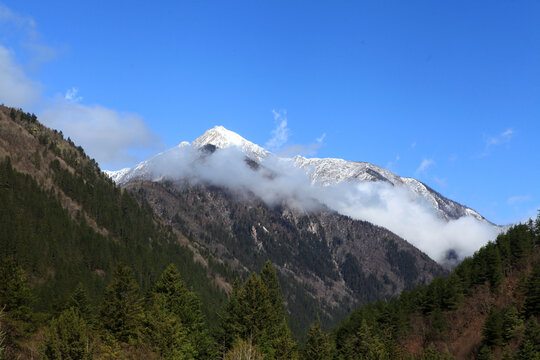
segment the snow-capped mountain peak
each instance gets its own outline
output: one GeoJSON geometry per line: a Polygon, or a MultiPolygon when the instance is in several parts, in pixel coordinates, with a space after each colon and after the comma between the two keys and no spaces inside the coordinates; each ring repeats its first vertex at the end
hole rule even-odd
{"type": "Polygon", "coordinates": [[[271,154],[263,148],[251,142],[234,132],[229,130],[222,126],[215,126],[215,127],[207,131],[193,142],[192,146],[196,148],[201,148],[207,145],[213,145],[220,149],[235,146],[241,148],[246,155],[259,161],[271,154]]]}

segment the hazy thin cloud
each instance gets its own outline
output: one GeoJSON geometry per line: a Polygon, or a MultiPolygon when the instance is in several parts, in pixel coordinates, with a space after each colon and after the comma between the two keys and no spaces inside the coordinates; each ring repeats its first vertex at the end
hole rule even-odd
{"type": "Polygon", "coordinates": [[[446,188],[448,185],[446,179],[437,177],[438,176],[434,176],[433,179],[441,188],[446,188]]]}
{"type": "Polygon", "coordinates": [[[27,77],[22,67],[14,61],[13,54],[4,47],[0,45],[0,102],[8,106],[19,107],[24,107],[33,105],[39,101],[41,96],[41,85],[27,77]]]}
{"type": "Polygon", "coordinates": [[[426,169],[434,164],[434,160],[430,159],[423,159],[421,163],[415,172],[417,175],[422,173],[426,171],[426,169]]]}
{"type": "Polygon", "coordinates": [[[82,97],[78,95],[78,89],[73,87],[73,88],[67,90],[64,96],[64,99],[70,102],[78,102],[82,101],[83,98],[82,97]]]}
{"type": "Polygon", "coordinates": [[[518,196],[513,196],[508,198],[507,203],[510,205],[515,205],[521,203],[530,201],[531,199],[530,195],[516,195],[518,196]]]}
{"type": "Polygon", "coordinates": [[[326,133],[323,133],[321,136],[316,139],[317,144],[318,143],[322,143],[326,137],[326,133]]]}
{"type": "Polygon", "coordinates": [[[287,142],[289,135],[290,131],[287,125],[287,114],[286,110],[277,111],[272,109],[272,112],[276,126],[271,132],[272,136],[268,141],[265,146],[268,150],[277,150],[283,146],[287,142]]]}
{"type": "Polygon", "coordinates": [[[485,147],[484,151],[480,156],[480,157],[484,157],[489,155],[491,149],[496,146],[509,143],[512,139],[515,134],[515,132],[513,129],[509,128],[497,136],[490,136],[486,137],[485,142],[485,147]]]}
{"type": "Polygon", "coordinates": [[[400,161],[400,154],[396,155],[395,159],[391,161],[386,164],[386,169],[391,170],[393,170],[398,162],[400,161]]]}

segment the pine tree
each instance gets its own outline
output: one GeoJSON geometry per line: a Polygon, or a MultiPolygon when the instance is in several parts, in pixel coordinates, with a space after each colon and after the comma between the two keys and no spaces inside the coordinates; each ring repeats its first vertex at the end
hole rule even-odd
{"type": "Polygon", "coordinates": [[[130,343],[138,340],[140,333],[140,328],[142,317],[142,309],[139,296],[139,288],[133,277],[131,269],[121,264],[116,267],[111,283],[107,286],[103,302],[100,313],[101,323],[104,329],[110,332],[120,341],[130,343]]]}
{"type": "Polygon", "coordinates": [[[503,316],[502,333],[503,339],[507,344],[513,338],[516,328],[522,325],[522,321],[519,317],[519,314],[515,306],[512,305],[505,311],[503,316]]]}
{"type": "Polygon", "coordinates": [[[9,313],[11,318],[24,321],[30,321],[31,317],[31,309],[35,300],[28,285],[27,279],[23,270],[15,261],[12,257],[0,260],[0,303],[5,307],[5,311],[9,313]]]}
{"type": "Polygon", "coordinates": [[[378,360],[387,359],[388,357],[386,353],[384,345],[380,338],[374,334],[365,320],[362,320],[362,323],[356,334],[350,336],[341,352],[342,357],[344,360],[369,359],[378,360]]]}
{"type": "Polygon", "coordinates": [[[333,353],[333,347],[328,335],[323,332],[321,327],[321,323],[319,318],[317,318],[316,322],[312,324],[309,330],[305,347],[303,355],[303,359],[308,360],[328,360],[332,359],[333,353]]]}
{"type": "Polygon", "coordinates": [[[176,318],[178,323],[182,325],[189,341],[198,351],[195,357],[196,359],[215,358],[216,348],[213,340],[206,329],[205,318],[201,308],[201,303],[196,294],[188,289],[175,266],[171,264],[167,268],[156,283],[151,294],[151,301],[154,303],[158,302],[160,307],[169,314],[168,316],[176,318]]]}
{"type": "Polygon", "coordinates": [[[536,263],[534,267],[532,272],[528,279],[526,286],[526,292],[525,311],[528,316],[540,316],[540,263],[536,263]]]}
{"type": "Polygon", "coordinates": [[[503,278],[502,263],[499,251],[497,247],[494,243],[489,243],[485,248],[486,254],[487,277],[492,291],[496,291],[499,287],[502,282],[503,278]]]}
{"type": "Polygon", "coordinates": [[[179,317],[177,316],[168,309],[168,300],[164,294],[156,294],[153,298],[151,306],[145,313],[145,332],[147,337],[147,341],[152,347],[155,352],[159,354],[161,358],[174,360],[179,359],[197,359],[198,354],[197,349],[204,352],[204,348],[197,348],[193,345],[188,336],[188,329],[182,323],[179,317]]]}
{"type": "Polygon", "coordinates": [[[44,359],[53,360],[83,360],[92,358],[92,354],[90,342],[88,334],[89,329],[86,323],[75,308],[71,308],[61,313],[57,319],[53,319],[43,340],[42,345],[41,354],[44,359]]]}
{"type": "Polygon", "coordinates": [[[274,269],[268,262],[262,272],[262,275],[252,274],[247,278],[243,284],[235,283],[220,326],[220,343],[225,351],[231,348],[234,341],[238,339],[246,340],[251,339],[256,346],[269,358],[282,359],[293,359],[296,355],[296,345],[292,339],[286,321],[283,300],[279,295],[279,285],[274,269]]]}
{"type": "Polygon", "coordinates": [[[78,310],[81,316],[87,323],[92,323],[93,314],[88,294],[82,284],[83,283],[78,283],[78,284],[67,303],[65,308],[74,308],[78,310]]]}
{"type": "Polygon", "coordinates": [[[503,322],[503,318],[501,312],[491,309],[485,321],[483,329],[483,334],[484,338],[483,343],[489,347],[501,344],[502,338],[503,322]]]}
{"type": "Polygon", "coordinates": [[[481,347],[476,357],[477,360],[493,360],[493,355],[491,350],[489,346],[487,345],[485,345],[481,347]]]}

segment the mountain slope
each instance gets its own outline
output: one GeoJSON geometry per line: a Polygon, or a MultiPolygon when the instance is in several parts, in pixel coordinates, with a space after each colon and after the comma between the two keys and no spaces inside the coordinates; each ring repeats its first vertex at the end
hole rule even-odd
{"type": "Polygon", "coordinates": [[[380,344],[377,349],[379,357],[400,358],[411,355],[421,359],[429,358],[440,359],[537,359],[540,354],[540,328],[538,321],[540,313],[540,215],[535,222],[515,226],[481,249],[473,257],[468,258],[447,277],[434,280],[430,285],[419,287],[410,292],[406,292],[389,302],[380,302],[356,309],[333,333],[339,359],[349,359],[347,354],[354,353],[358,356],[364,354],[369,347],[362,346],[362,337],[370,336],[372,345],[380,344]]]}
{"type": "Polygon", "coordinates": [[[201,243],[215,255],[237,271],[247,273],[261,267],[266,260],[271,260],[278,271],[291,316],[296,319],[301,316],[301,326],[306,327],[318,313],[331,323],[352,309],[356,304],[365,303],[396,294],[419,283],[427,283],[443,271],[437,264],[402,239],[386,230],[366,222],[357,221],[328,210],[309,212],[294,210],[284,204],[270,207],[254,196],[247,199],[241,194],[236,194],[218,187],[182,183],[141,181],[129,183],[124,186],[142,200],[147,201],[164,221],[188,236],[192,240],[201,243]]]}
{"type": "Polygon", "coordinates": [[[200,182],[241,192],[251,192],[271,205],[287,200],[290,206],[311,209],[322,205],[344,215],[360,220],[364,220],[386,228],[410,242],[441,264],[452,266],[490,240],[494,239],[503,228],[492,224],[475,211],[444,197],[423,183],[411,178],[401,177],[375,165],[363,162],[355,162],[338,159],[309,159],[299,156],[292,158],[280,158],[223,127],[218,126],[209,130],[191,144],[184,142],[129,169],[106,173],[120,185],[136,180],[149,180],[153,181],[189,179],[191,183],[200,182]]]}
{"type": "Polygon", "coordinates": [[[231,286],[222,280],[228,271],[214,259],[203,257],[196,245],[188,243],[186,238],[161,224],[147,204],[140,204],[128,193],[115,186],[100,170],[95,162],[86,155],[83,149],[64,139],[61,133],[49,129],[40,124],[34,115],[1,106],[0,111],[0,200],[0,258],[11,258],[23,267],[30,278],[34,293],[38,297],[37,310],[44,311],[61,308],[79,281],[91,292],[91,303],[97,303],[105,285],[110,279],[116,263],[123,262],[131,266],[139,283],[145,290],[170,263],[174,263],[181,271],[186,281],[201,294],[205,304],[205,311],[215,324],[215,314],[210,310],[220,304],[225,298],[224,290],[231,286]]]}

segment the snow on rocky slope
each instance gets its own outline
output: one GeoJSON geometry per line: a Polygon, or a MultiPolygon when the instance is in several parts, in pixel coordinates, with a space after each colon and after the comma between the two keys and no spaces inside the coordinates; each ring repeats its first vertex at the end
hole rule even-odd
{"type": "MultiPolygon", "coordinates": [[[[342,159],[326,158],[308,158],[297,156],[291,160],[297,168],[305,170],[313,182],[325,186],[330,186],[343,182],[384,182],[393,186],[399,186],[408,190],[412,196],[420,201],[426,201],[430,204],[440,217],[447,220],[456,219],[466,216],[471,216],[482,221],[487,221],[476,211],[446,198],[420,181],[407,177],[401,177],[381,167],[365,162],[347,161],[342,159]]],[[[176,147],[140,163],[132,168],[127,168],[116,171],[104,171],[112,180],[119,184],[124,184],[136,179],[153,179],[150,170],[152,162],[164,154],[186,146],[190,146],[195,149],[202,149],[208,146],[214,146],[218,149],[233,147],[239,148],[249,158],[260,163],[269,156],[276,156],[263,148],[245,139],[236,133],[226,129],[222,126],[217,126],[205,132],[191,144],[184,141],[176,147]]]]}

